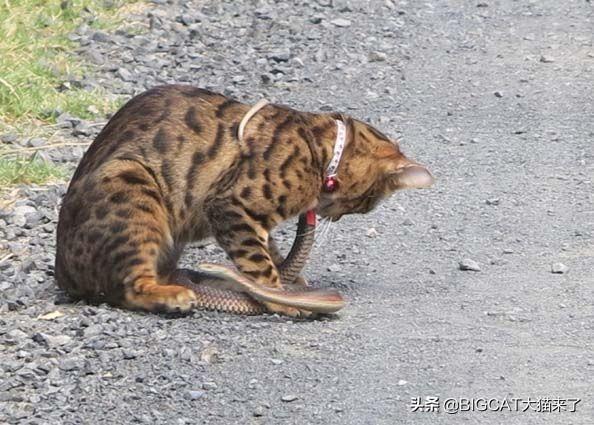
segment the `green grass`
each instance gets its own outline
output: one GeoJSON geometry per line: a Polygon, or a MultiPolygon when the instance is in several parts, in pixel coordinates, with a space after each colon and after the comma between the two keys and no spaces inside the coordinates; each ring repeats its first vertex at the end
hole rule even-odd
{"type": "Polygon", "coordinates": [[[52,123],[55,119],[54,111],[62,111],[84,118],[91,118],[94,114],[88,110],[91,105],[101,114],[115,109],[117,104],[100,89],[90,91],[80,88],[64,88],[63,83],[71,79],[80,79],[90,68],[72,53],[77,45],[68,38],[69,34],[83,24],[95,29],[107,29],[116,27],[120,22],[119,13],[121,8],[135,2],[119,0],[0,0],[0,123],[18,130],[35,124],[52,123]]]}
{"type": "Polygon", "coordinates": [[[33,156],[28,159],[19,158],[15,159],[0,158],[0,188],[10,186],[17,184],[42,184],[54,180],[64,180],[67,176],[67,171],[53,164],[33,156]]]}
{"type": "MultiPolygon", "coordinates": [[[[115,110],[121,105],[121,99],[114,98],[101,89],[86,90],[69,84],[72,80],[78,81],[85,75],[93,72],[92,64],[86,63],[74,52],[79,45],[69,39],[69,35],[83,24],[92,30],[111,30],[124,26],[121,18],[122,12],[143,5],[139,0],[0,0],[0,133],[15,132],[25,137],[46,136],[56,132],[49,125],[54,123],[58,112],[65,112],[84,119],[90,119],[115,110]]],[[[21,183],[42,183],[48,180],[65,177],[63,170],[41,160],[34,155],[29,159],[23,159],[23,155],[5,155],[8,146],[0,146],[0,187],[21,183]]]]}

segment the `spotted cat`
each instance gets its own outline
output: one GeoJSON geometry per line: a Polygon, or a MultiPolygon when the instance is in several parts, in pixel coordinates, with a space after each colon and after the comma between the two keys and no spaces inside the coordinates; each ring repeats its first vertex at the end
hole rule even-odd
{"type": "MultiPolygon", "coordinates": [[[[426,168],[407,158],[396,143],[368,124],[338,113],[321,114],[301,112],[281,105],[268,104],[256,111],[242,127],[242,137],[237,136],[240,125],[252,107],[208,90],[184,85],[164,85],[149,90],[132,99],[114,115],[88,149],[75,172],[63,201],[59,216],[55,273],[58,285],[74,297],[147,311],[187,311],[194,307],[196,297],[193,290],[176,282],[176,265],[185,245],[213,235],[241,274],[263,287],[282,288],[277,267],[281,258],[269,234],[278,224],[307,210],[314,210],[321,216],[337,220],[345,214],[368,213],[382,200],[398,189],[429,187],[434,180],[426,168]],[[328,181],[327,168],[336,158],[336,142],[341,125],[344,129],[343,148],[332,179],[328,181]]],[[[268,311],[297,316],[300,309],[267,302],[268,311]]]]}

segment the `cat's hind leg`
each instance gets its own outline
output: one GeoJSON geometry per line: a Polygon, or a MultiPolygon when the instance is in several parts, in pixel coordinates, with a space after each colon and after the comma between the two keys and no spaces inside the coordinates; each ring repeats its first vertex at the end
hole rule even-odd
{"type": "Polygon", "coordinates": [[[187,312],[195,306],[196,296],[192,290],[181,285],[172,284],[167,275],[168,270],[174,270],[182,247],[177,247],[171,235],[171,227],[169,223],[172,212],[166,207],[168,203],[154,175],[141,164],[134,160],[126,159],[119,159],[109,162],[97,171],[100,188],[105,195],[91,208],[96,236],[91,235],[93,242],[88,262],[90,267],[94,267],[97,276],[102,277],[103,285],[96,288],[95,292],[103,292],[108,300],[125,308],[157,312],[187,312]]]}

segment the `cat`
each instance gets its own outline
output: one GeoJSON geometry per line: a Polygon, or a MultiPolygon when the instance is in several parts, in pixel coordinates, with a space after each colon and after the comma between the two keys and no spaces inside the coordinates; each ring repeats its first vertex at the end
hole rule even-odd
{"type": "MultiPolygon", "coordinates": [[[[347,214],[370,212],[380,201],[399,189],[429,187],[434,179],[425,167],[407,158],[396,143],[368,124],[338,113],[320,114],[301,112],[284,106],[269,104],[256,111],[243,126],[241,141],[238,134],[242,120],[251,110],[250,106],[205,89],[184,85],[166,85],[153,88],[133,98],[112,117],[85,153],[72,178],[59,213],[55,274],[58,285],[74,297],[145,311],[188,311],[194,307],[196,297],[192,290],[175,282],[177,262],[186,244],[212,236],[224,250],[240,273],[259,285],[282,289],[277,267],[282,259],[269,233],[281,222],[309,210],[335,221],[347,214]],[[334,176],[328,181],[326,173],[329,164],[336,159],[335,145],[341,125],[344,133],[344,148],[334,176]]],[[[269,312],[298,316],[305,312],[292,307],[268,302],[264,305],[269,312]]]]}

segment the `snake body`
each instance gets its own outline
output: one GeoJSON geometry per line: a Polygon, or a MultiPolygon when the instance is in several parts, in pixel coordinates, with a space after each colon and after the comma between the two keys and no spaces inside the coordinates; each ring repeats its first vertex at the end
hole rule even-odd
{"type": "Polygon", "coordinates": [[[305,289],[301,286],[293,284],[304,266],[313,245],[315,225],[307,219],[306,214],[302,214],[299,218],[296,238],[289,253],[279,268],[283,289],[270,288],[262,286],[253,282],[229,268],[223,266],[211,264],[201,264],[198,271],[182,270],[183,275],[175,277],[178,282],[193,289],[197,297],[197,308],[246,315],[252,315],[261,314],[267,311],[262,301],[270,302],[309,311],[315,313],[332,313],[337,311],[345,305],[343,298],[337,291],[314,289],[305,289]]]}

